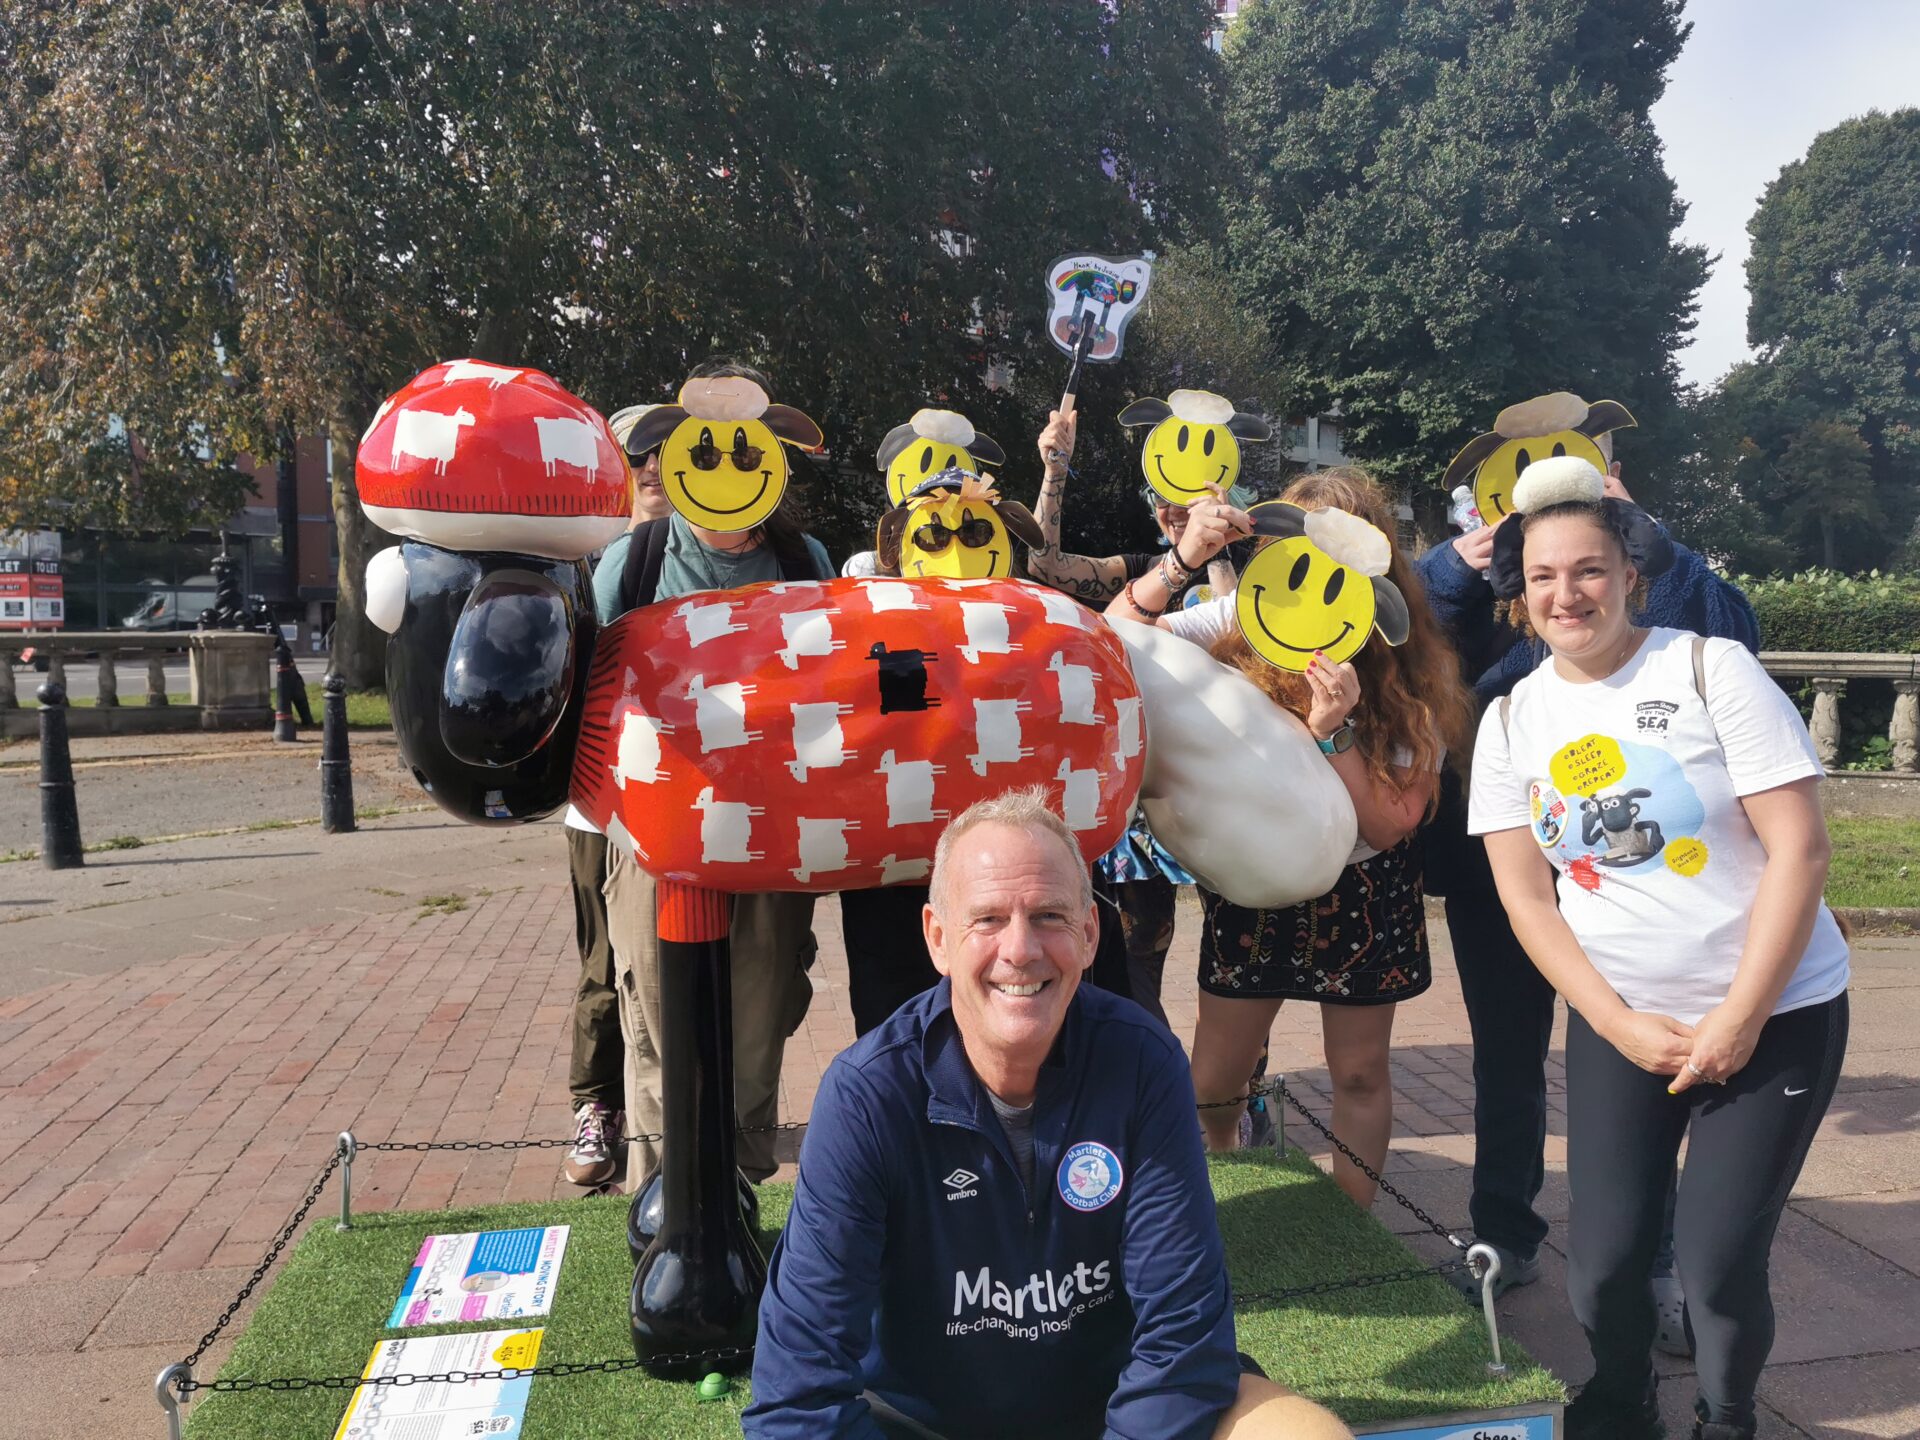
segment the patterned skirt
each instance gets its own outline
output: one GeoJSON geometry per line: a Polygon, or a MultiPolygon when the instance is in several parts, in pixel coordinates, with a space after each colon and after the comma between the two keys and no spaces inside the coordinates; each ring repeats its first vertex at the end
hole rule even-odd
{"type": "Polygon", "coordinates": [[[1246,909],[1201,888],[1204,920],[1200,945],[1199,985],[1207,993],[1226,997],[1303,999],[1332,1004],[1361,1005],[1393,1003],[1420,995],[1432,984],[1418,847],[1410,837],[1391,849],[1345,867],[1332,890],[1320,897],[1281,909],[1246,909]]]}

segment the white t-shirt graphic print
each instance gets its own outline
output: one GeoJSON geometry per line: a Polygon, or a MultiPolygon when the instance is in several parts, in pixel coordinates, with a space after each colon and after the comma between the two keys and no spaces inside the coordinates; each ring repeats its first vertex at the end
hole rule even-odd
{"type": "MultiPolygon", "coordinates": [[[[1525,827],[1557,870],[1560,910],[1594,966],[1630,1008],[1694,1023],[1724,999],[1737,969],[1767,854],[1740,804],[1740,798],[1823,773],[1799,714],[1750,653],[1731,640],[1705,641],[1706,704],[1694,688],[1691,633],[1657,627],[1623,668],[1605,681],[1576,685],[1545,664],[1515,687],[1504,728],[1497,704],[1483,716],[1474,762],[1467,827],[1474,835],[1525,827]]],[[[1775,1008],[1775,1014],[1827,1001],[1847,988],[1848,949],[1829,910],[1822,904],[1805,953],[1775,1008]]]]}

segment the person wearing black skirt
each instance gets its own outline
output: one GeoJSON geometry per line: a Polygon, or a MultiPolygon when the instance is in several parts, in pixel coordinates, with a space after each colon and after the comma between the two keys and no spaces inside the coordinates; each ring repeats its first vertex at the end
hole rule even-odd
{"type": "MultiPolygon", "coordinates": [[[[1240,633],[1231,598],[1186,609],[1158,620],[1163,629],[1206,646],[1305,723],[1348,790],[1358,821],[1358,841],[1329,893],[1284,909],[1249,911],[1203,889],[1198,1017],[1192,1050],[1193,1076],[1201,1120],[1210,1150],[1235,1149],[1244,1107],[1218,1104],[1245,1093],[1274,1017],[1286,999],[1318,1001],[1333,1095],[1332,1129],[1377,1174],[1385,1162],[1393,1118],[1388,1062],[1395,1006],[1426,991],[1431,981],[1418,858],[1411,837],[1435,804],[1438,775],[1449,754],[1461,756],[1472,725],[1472,701],[1458,678],[1456,660],[1428,610],[1416,574],[1395,546],[1386,571],[1406,601],[1411,626],[1405,644],[1368,643],[1343,664],[1317,654],[1304,674],[1279,669],[1258,656],[1240,633]]],[[[1390,537],[1394,525],[1384,493],[1360,470],[1342,468],[1299,477],[1280,498],[1305,510],[1342,509],[1390,537]]],[[[1245,514],[1221,501],[1192,507],[1181,566],[1190,570],[1251,524],[1245,514]]],[[[1332,1176],[1357,1206],[1371,1206],[1375,1183],[1343,1156],[1336,1156],[1332,1176]]],[[[1114,604],[1150,611],[1166,586],[1150,575],[1114,604]]]]}

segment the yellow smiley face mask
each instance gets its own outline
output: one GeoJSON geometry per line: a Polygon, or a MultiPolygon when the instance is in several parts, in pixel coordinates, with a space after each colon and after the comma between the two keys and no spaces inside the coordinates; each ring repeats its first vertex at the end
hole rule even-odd
{"type": "Polygon", "coordinates": [[[903,505],[911,491],[942,470],[958,470],[978,474],[985,465],[1002,466],[1007,462],[1002,448],[988,436],[976,430],[964,416],[949,410],[924,408],[916,412],[909,422],[890,431],[876,453],[878,467],[885,477],[890,505],[903,505]]]}
{"type": "Polygon", "coordinates": [[[1390,541],[1375,526],[1347,512],[1330,508],[1311,511],[1277,500],[1252,507],[1256,535],[1270,537],[1249,562],[1235,592],[1236,619],[1252,650],[1277,668],[1304,673],[1317,651],[1336,664],[1353,658],[1376,630],[1390,646],[1405,643],[1411,621],[1400,590],[1386,576],[1392,554],[1390,541]]]}
{"type": "Polygon", "coordinates": [[[1448,492],[1471,476],[1475,504],[1486,525],[1496,525],[1514,510],[1513,491],[1520,473],[1536,460],[1569,455],[1586,461],[1604,474],[1610,464],[1600,439],[1614,429],[1632,427],[1637,423],[1623,405],[1610,400],[1590,404],[1568,392],[1555,392],[1507,407],[1496,416],[1493,430],[1470,441],[1449,465],[1441,482],[1448,492]]]}
{"type": "Polygon", "coordinates": [[[690,379],[681,389],[678,404],[654,408],[636,423],[625,441],[629,455],[641,455],[658,445],[663,489],[676,512],[693,525],[719,532],[745,531],[764,521],[780,503],[790,473],[781,441],[812,449],[824,443],[818,425],[795,408],[770,403],[765,391],[752,380],[738,375],[690,379]]]}
{"type": "Polygon", "coordinates": [[[880,572],[910,578],[980,579],[1009,577],[1013,573],[1014,539],[1030,547],[1041,542],[1038,524],[1025,506],[1001,499],[988,480],[959,471],[944,471],[910,491],[905,503],[883,515],[875,539],[880,572]]]}
{"type": "Polygon", "coordinates": [[[1149,486],[1171,505],[1188,506],[1209,496],[1215,487],[1225,492],[1235,484],[1241,468],[1241,441],[1262,442],[1270,437],[1270,427],[1259,417],[1237,413],[1230,401],[1212,392],[1182,389],[1173,391],[1166,400],[1144,399],[1129,404],[1118,417],[1122,427],[1153,425],[1142,446],[1141,466],[1149,486]]]}

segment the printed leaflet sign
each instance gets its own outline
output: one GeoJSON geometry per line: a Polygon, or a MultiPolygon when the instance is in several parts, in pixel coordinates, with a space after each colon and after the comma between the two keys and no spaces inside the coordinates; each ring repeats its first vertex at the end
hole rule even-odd
{"type": "Polygon", "coordinates": [[[387,1324],[391,1329],[449,1322],[518,1318],[548,1314],[569,1234],[567,1226],[428,1236],[420,1249],[387,1324]]]}

